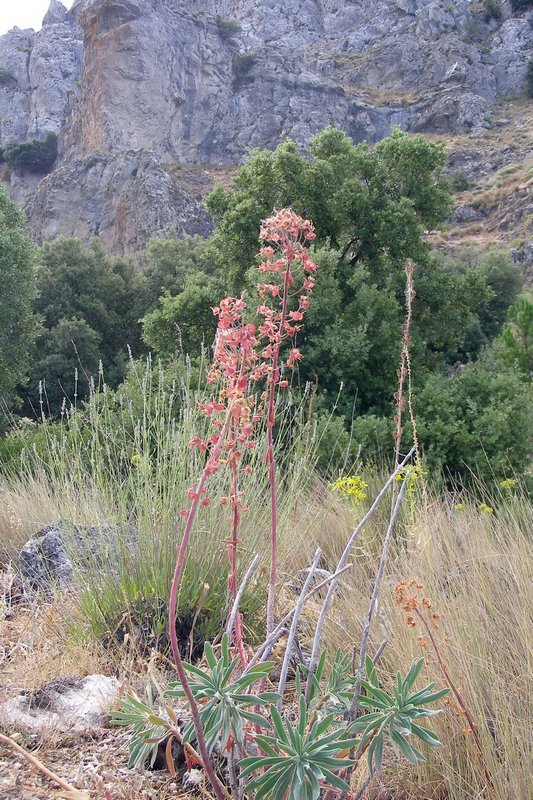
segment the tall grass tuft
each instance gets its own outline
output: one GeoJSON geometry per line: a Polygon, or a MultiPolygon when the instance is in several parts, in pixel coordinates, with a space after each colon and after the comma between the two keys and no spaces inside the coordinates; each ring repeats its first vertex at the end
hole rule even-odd
{"type": "MultiPolygon", "coordinates": [[[[169,589],[174,568],[181,509],[187,505],[187,489],[194,484],[203,465],[204,455],[188,445],[194,436],[207,434],[208,421],[198,408],[204,397],[199,369],[186,362],[177,372],[148,360],[144,363],[132,362],[126,383],[114,393],[102,382],[94,390],[90,401],[82,408],[66,410],[61,423],[44,422],[40,427],[39,448],[25,447],[0,480],[0,552],[4,561],[14,557],[24,542],[43,525],[59,519],[68,524],[99,526],[106,551],[112,554],[112,562],[104,566],[97,555],[86,563],[87,547],[78,555],[73,542],[66,542],[80,568],[74,573],[81,605],[80,625],[87,624],[97,636],[123,639],[125,634],[141,637],[147,645],[165,646],[169,589]]],[[[228,573],[227,554],[223,542],[227,528],[227,513],[217,500],[229,494],[228,478],[221,474],[210,478],[211,505],[202,509],[194,545],[188,556],[178,602],[185,640],[194,619],[194,652],[201,652],[203,639],[217,637],[232,603],[227,591],[228,573]]],[[[280,409],[278,445],[281,476],[280,513],[281,539],[291,537],[291,518],[298,500],[312,491],[318,434],[305,420],[308,398],[305,394],[296,404],[290,396],[280,409]]],[[[260,467],[241,477],[250,509],[241,522],[243,545],[240,557],[244,567],[256,554],[267,555],[269,535],[268,478],[260,467]]],[[[249,624],[264,601],[265,573],[260,573],[243,598],[242,610],[249,624]]],[[[264,462],[266,445],[259,446],[250,456],[253,468],[264,462]]]]}

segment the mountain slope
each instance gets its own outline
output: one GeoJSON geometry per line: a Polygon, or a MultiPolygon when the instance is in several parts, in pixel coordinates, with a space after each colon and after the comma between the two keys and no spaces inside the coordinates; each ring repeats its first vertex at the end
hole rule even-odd
{"type": "Polygon", "coordinates": [[[4,164],[1,175],[12,197],[26,206],[33,238],[39,242],[65,233],[86,240],[98,234],[108,250],[119,253],[139,250],[151,234],[173,229],[181,234],[209,232],[209,220],[201,203],[201,192],[217,168],[238,164],[249,147],[271,147],[289,136],[305,148],[313,135],[331,123],[358,140],[378,141],[397,124],[408,130],[448,136],[489,130],[493,106],[501,97],[522,91],[527,61],[533,54],[533,11],[514,16],[505,1],[501,20],[487,20],[479,3],[437,0],[293,0],[283,3],[267,0],[77,0],[68,13],[58,0],[52,0],[42,31],[37,32],[14,30],[0,38],[0,148],[10,141],[44,137],[49,130],[59,134],[59,156],[49,175],[19,174],[4,164]],[[191,165],[204,176],[190,184],[191,165]]]}

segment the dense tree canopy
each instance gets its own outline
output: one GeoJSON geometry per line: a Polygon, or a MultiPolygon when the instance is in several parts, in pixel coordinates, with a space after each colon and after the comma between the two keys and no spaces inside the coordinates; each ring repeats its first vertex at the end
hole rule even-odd
{"type": "Polygon", "coordinates": [[[236,175],[234,187],[228,189],[216,188],[206,200],[217,226],[212,242],[214,256],[229,272],[235,288],[240,288],[245,273],[257,256],[259,223],[275,208],[290,206],[300,215],[312,219],[317,233],[317,241],[331,247],[352,266],[364,260],[373,279],[383,284],[392,265],[402,265],[406,258],[422,261],[428,250],[422,235],[424,230],[434,228],[446,219],[450,208],[450,195],[442,173],[446,155],[445,149],[421,136],[410,136],[397,130],[373,148],[365,143],[355,145],[346,134],[330,127],[313,139],[309,159],[300,153],[292,141],[285,142],[272,151],[255,151],[236,175]]]}
{"type": "Polygon", "coordinates": [[[31,370],[32,379],[30,397],[34,405],[37,400],[37,387],[40,381],[46,381],[47,402],[51,411],[56,413],[65,396],[73,401],[75,372],[78,376],[76,391],[78,398],[88,395],[90,378],[96,376],[101,360],[106,378],[112,385],[122,378],[130,346],[134,355],[139,351],[139,337],[137,285],[138,281],[132,264],[128,259],[108,258],[97,240],[87,249],[74,239],[59,239],[43,246],[39,254],[38,281],[40,293],[34,306],[43,319],[43,330],[38,342],[38,353],[31,370]]]}
{"type": "MultiPolygon", "coordinates": [[[[272,151],[255,151],[237,173],[232,188],[217,187],[206,200],[217,225],[212,239],[152,239],[142,256],[140,273],[128,259],[109,258],[97,241],[86,249],[76,240],[60,239],[43,247],[37,255],[39,296],[34,299],[32,254],[19,211],[0,194],[1,223],[6,232],[0,253],[9,303],[3,303],[0,342],[3,369],[0,388],[9,403],[29,368],[28,351],[40,317],[43,323],[31,369],[30,405],[39,410],[38,381],[44,381],[44,412],[57,415],[66,396],[67,404],[87,397],[91,380],[104,372],[106,384],[116,387],[127,372],[128,347],[134,357],[150,349],[174,366],[185,353],[194,359],[212,340],[216,328],[212,309],[224,295],[245,292],[251,315],[256,303],[258,234],[260,223],[276,207],[289,206],[314,222],[317,233],[312,255],[318,266],[311,305],[297,344],[305,356],[292,377],[295,392],[312,385],[315,425],[334,432],[324,438],[319,461],[325,468],[343,452],[374,458],[391,453],[395,393],[405,311],[405,265],[414,261],[415,297],[411,329],[411,355],[415,410],[421,443],[431,470],[443,467],[464,478],[473,467],[485,477],[523,468],[529,457],[529,421],[533,416],[531,392],[531,302],[519,296],[523,277],[505,253],[446,252],[431,250],[426,233],[446,220],[450,207],[449,187],[443,177],[445,152],[438,144],[397,131],[374,147],[354,143],[343,133],[330,127],[313,140],[308,157],[299,153],[294,143],[287,141],[272,151]],[[23,334],[7,343],[9,325],[23,334]]],[[[121,391],[129,396],[132,386],[127,379],[121,391]]]]}
{"type": "Polygon", "coordinates": [[[34,259],[31,244],[26,234],[24,217],[22,213],[8,197],[4,190],[0,187],[0,401],[5,408],[12,408],[17,394],[16,389],[25,383],[28,374],[31,350],[38,331],[38,319],[31,306],[36,294],[34,259]]]}

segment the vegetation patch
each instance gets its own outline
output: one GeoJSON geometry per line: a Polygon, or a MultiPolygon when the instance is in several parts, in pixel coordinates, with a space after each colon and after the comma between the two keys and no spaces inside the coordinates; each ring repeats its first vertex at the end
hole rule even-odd
{"type": "Polygon", "coordinates": [[[35,139],[22,142],[12,142],[6,145],[3,149],[3,158],[5,162],[16,170],[22,172],[26,171],[34,173],[40,173],[45,174],[50,171],[57,157],[57,134],[49,132],[43,141],[35,139]]]}
{"type": "Polygon", "coordinates": [[[237,91],[254,80],[253,76],[250,73],[257,59],[256,55],[252,53],[245,53],[237,56],[232,60],[232,68],[234,77],[232,85],[234,90],[237,91]]]}

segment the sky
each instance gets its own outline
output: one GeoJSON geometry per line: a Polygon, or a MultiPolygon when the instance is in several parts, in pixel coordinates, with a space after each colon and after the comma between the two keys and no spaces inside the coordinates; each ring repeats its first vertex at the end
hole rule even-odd
{"type": "MultiPolygon", "coordinates": [[[[42,20],[48,8],[50,0],[0,0],[0,36],[16,25],[21,29],[28,28],[33,28],[38,31],[41,27],[42,20]]],[[[72,5],[74,0],[60,0],[69,9],[72,5]]]]}

